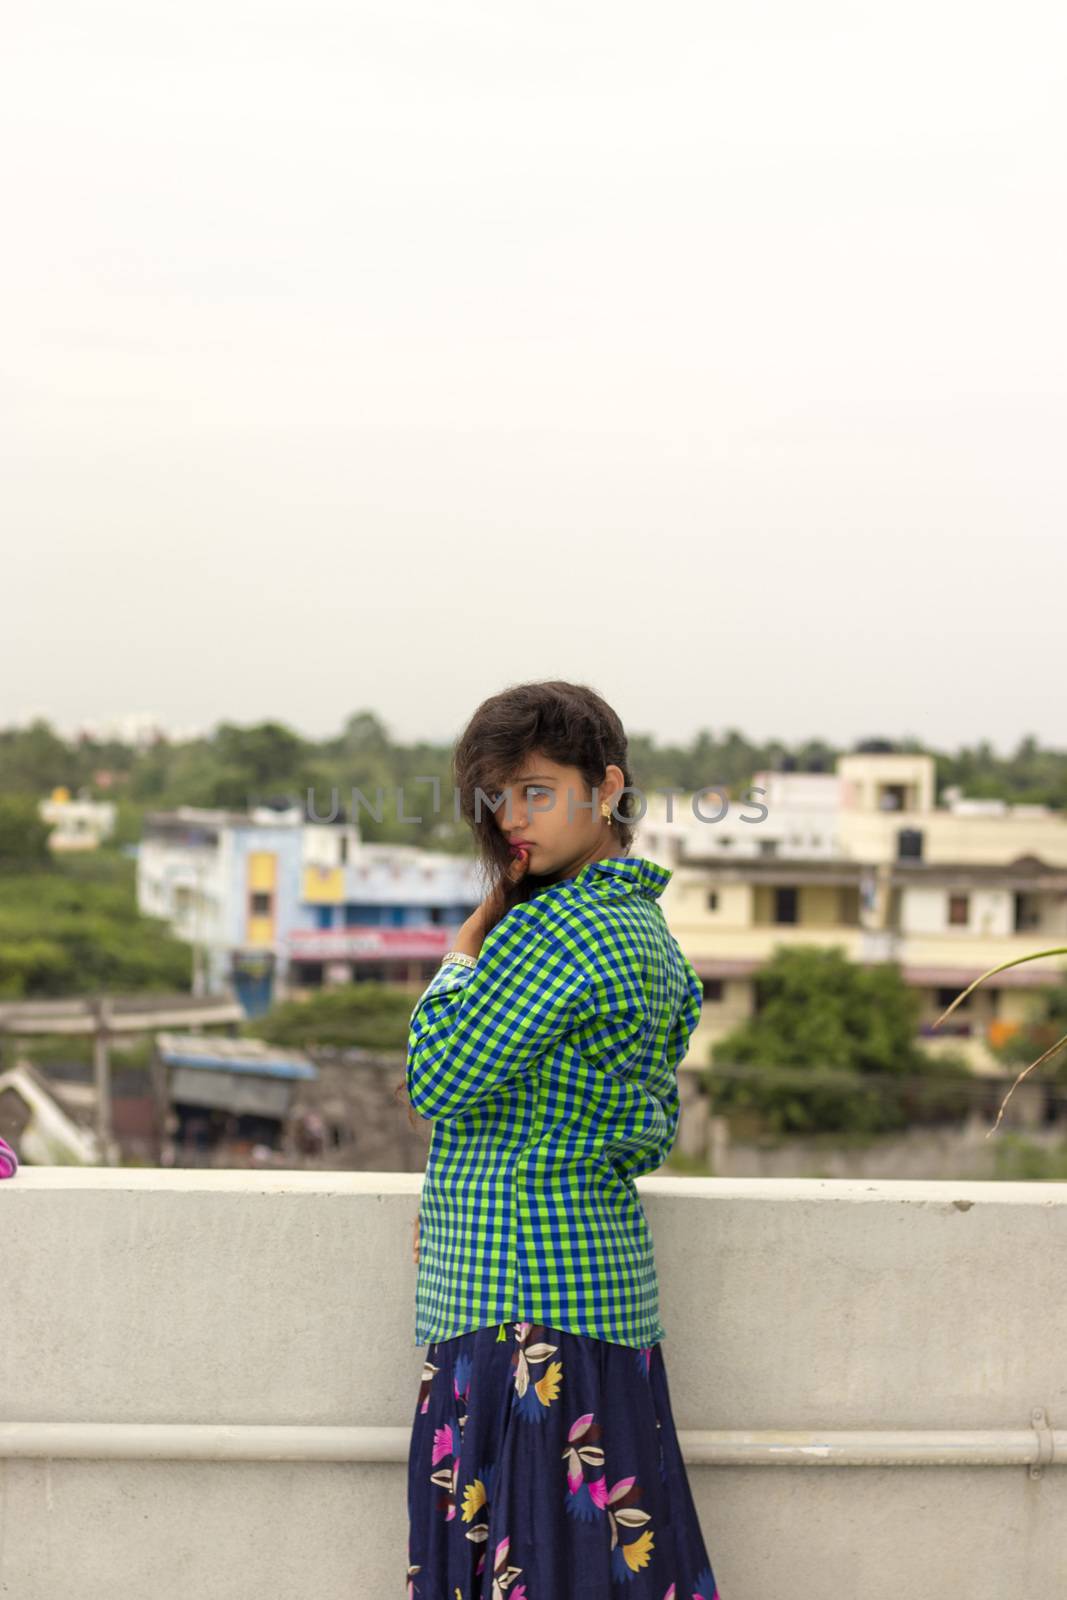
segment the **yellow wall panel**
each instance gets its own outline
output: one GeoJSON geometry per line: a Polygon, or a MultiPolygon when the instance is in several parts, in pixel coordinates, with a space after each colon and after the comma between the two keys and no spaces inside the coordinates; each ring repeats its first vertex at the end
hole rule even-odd
{"type": "Polygon", "coordinates": [[[277,857],[275,852],[250,852],[248,859],[248,887],[250,891],[265,891],[275,889],[277,880],[277,857]]]}
{"type": "Polygon", "coordinates": [[[259,851],[249,853],[246,897],[247,912],[246,917],[245,941],[247,945],[258,947],[272,945],[275,937],[275,921],[277,877],[277,857],[275,852],[259,851]],[[270,896],[270,911],[255,914],[252,910],[252,898],[254,894],[266,894],[270,896]]]}
{"type": "Polygon", "coordinates": [[[304,869],[303,896],[304,903],[323,904],[341,904],[344,898],[344,869],[340,867],[328,868],[309,866],[304,869]]]}

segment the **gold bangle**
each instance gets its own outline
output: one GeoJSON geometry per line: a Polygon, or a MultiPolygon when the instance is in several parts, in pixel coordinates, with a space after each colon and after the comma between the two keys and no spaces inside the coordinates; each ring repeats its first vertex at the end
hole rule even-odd
{"type": "Polygon", "coordinates": [[[441,965],[448,963],[466,966],[473,968],[477,965],[476,958],[462,952],[453,950],[448,952],[443,956],[441,965]]]}

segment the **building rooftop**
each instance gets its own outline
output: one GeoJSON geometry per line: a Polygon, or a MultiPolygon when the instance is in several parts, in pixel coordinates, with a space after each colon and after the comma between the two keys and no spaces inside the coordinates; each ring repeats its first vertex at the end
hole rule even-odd
{"type": "Polygon", "coordinates": [[[282,1049],[263,1040],[250,1038],[224,1038],[187,1033],[164,1032],[157,1036],[157,1049],[160,1059],[167,1065],[226,1071],[293,1079],[312,1079],[318,1076],[317,1069],[309,1056],[300,1051],[282,1049]]]}

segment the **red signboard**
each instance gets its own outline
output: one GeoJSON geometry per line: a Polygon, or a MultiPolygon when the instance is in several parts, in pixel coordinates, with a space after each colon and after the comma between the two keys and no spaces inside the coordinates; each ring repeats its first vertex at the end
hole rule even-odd
{"type": "Polygon", "coordinates": [[[294,930],[288,935],[287,948],[290,959],[312,961],[438,959],[449,949],[456,932],[455,928],[432,925],[425,927],[358,927],[328,930],[294,930]]]}

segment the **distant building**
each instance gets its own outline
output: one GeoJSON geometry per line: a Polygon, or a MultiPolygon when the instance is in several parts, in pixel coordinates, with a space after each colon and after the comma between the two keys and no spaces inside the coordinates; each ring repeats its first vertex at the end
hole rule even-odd
{"type": "Polygon", "coordinates": [[[403,845],[364,843],[354,823],[309,823],[300,807],[279,811],[263,806],[248,813],[183,807],[147,815],[137,861],[137,905],[144,914],[166,919],[175,935],[193,945],[196,992],[208,994],[232,987],[248,1016],[260,1015],[277,997],[365,977],[411,984],[430,978],[453,935],[481,899],[473,860],[403,845]]]}
{"type": "Polygon", "coordinates": [[[192,727],[167,729],[155,712],[133,712],[102,721],[82,721],[73,728],[72,737],[81,742],[107,743],[113,741],[140,751],[148,750],[165,739],[175,743],[202,736],[204,730],[192,727]]]}
{"type": "Polygon", "coordinates": [[[83,797],[72,798],[66,788],[56,787],[49,798],[39,802],[38,812],[43,821],[50,825],[49,848],[55,852],[87,851],[97,849],[103,840],[113,835],[116,822],[116,806],[112,802],[95,800],[83,797]]]}
{"type": "MultiPolygon", "coordinates": [[[[1067,958],[1046,958],[994,975],[936,1031],[930,1026],[955,997],[983,972],[1018,955],[1067,943],[1067,818],[1044,806],[963,800],[952,790],[937,804],[934,759],[930,755],[883,752],[842,755],[835,774],[759,773],[753,779],[752,798],[731,797],[722,819],[703,823],[693,813],[690,796],[675,796],[670,822],[664,797],[651,794],[633,848],[674,869],[662,903],[673,931],[704,981],[706,1007],[690,1050],[690,1060],[705,1060],[708,1043],[754,1012],[754,976],[780,946],[836,946],[858,964],[895,961],[921,1001],[920,1032],[931,1047],[958,1049],[981,1071],[998,1066],[990,1050],[1038,1010],[1034,999],[1067,976],[1067,958]],[[765,819],[749,823],[761,806],[769,808],[765,819]]],[[[722,808],[717,794],[697,798],[702,814],[714,819],[722,808]]]]}
{"type": "Polygon", "coordinates": [[[258,1039],[217,1037],[191,1033],[160,1033],[156,1040],[157,1079],[170,1135],[167,1144],[168,1164],[184,1165],[222,1159],[254,1159],[258,1147],[270,1153],[282,1149],[295,1087],[317,1077],[316,1065],[302,1052],[281,1049],[258,1039]]]}

